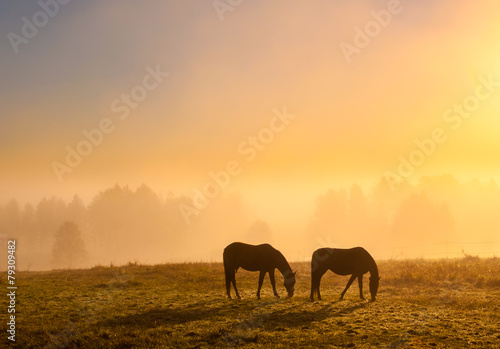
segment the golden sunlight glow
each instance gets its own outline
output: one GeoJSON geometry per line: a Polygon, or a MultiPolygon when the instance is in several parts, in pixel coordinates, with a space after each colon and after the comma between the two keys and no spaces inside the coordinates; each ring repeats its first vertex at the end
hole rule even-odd
{"type": "MultiPolygon", "coordinates": [[[[273,242],[298,259],[328,239],[337,246],[368,245],[378,257],[390,258],[399,247],[481,240],[497,242],[493,229],[500,227],[492,207],[498,202],[496,181],[500,181],[500,4],[495,1],[404,2],[389,15],[386,2],[341,3],[326,1],[311,3],[300,1],[245,2],[221,18],[210,3],[196,5],[172,1],[159,4],[128,4],[119,9],[113,4],[73,5],[76,9],[57,16],[33,38],[15,47],[8,39],[1,44],[7,69],[2,80],[2,128],[0,132],[0,212],[5,212],[14,199],[21,217],[28,203],[36,210],[42,198],[59,197],[67,205],[77,195],[103,230],[113,223],[101,215],[116,213],[107,205],[121,197],[133,207],[133,200],[145,200],[163,214],[131,218],[129,226],[141,230],[141,221],[151,220],[158,248],[148,259],[153,262],[189,259],[220,259],[220,247],[228,241],[248,238],[248,229],[256,220],[267,221],[273,242]],[[190,255],[185,247],[191,243],[198,247],[190,255]],[[104,200],[98,194],[115,187],[104,200]]],[[[32,8],[18,4],[4,14],[7,32],[21,32],[20,13],[32,13],[32,8]]],[[[102,237],[85,221],[87,246],[100,246],[102,237]]],[[[89,247],[93,261],[103,262],[105,251],[89,247]]],[[[420,247],[406,255],[429,257],[429,251],[420,247]]],[[[133,257],[115,250],[115,261],[125,262],[133,257]]]]}

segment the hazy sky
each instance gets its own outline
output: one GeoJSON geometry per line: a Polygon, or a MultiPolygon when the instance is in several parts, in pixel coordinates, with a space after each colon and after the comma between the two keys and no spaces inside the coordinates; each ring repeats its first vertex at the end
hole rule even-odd
{"type": "Polygon", "coordinates": [[[273,207],[282,203],[281,212],[294,202],[310,204],[315,196],[336,185],[355,182],[373,184],[389,171],[398,174],[401,160],[419,149],[414,141],[432,137],[435,128],[441,144],[429,145],[423,159],[414,153],[415,170],[404,174],[414,181],[421,175],[451,173],[459,178],[500,178],[500,1],[472,1],[362,1],[244,0],[234,7],[221,0],[217,11],[213,1],[71,1],[67,3],[0,0],[0,92],[1,100],[0,157],[0,198],[4,201],[14,197],[23,200],[37,200],[44,195],[70,196],[77,193],[87,199],[115,183],[135,187],[144,182],[159,192],[191,195],[211,180],[210,172],[223,170],[231,160],[239,165],[225,192],[241,192],[246,199],[273,207]],[[106,130],[89,149],[84,132],[101,127],[106,130]],[[68,165],[68,147],[76,151],[79,145],[84,156],[68,165]],[[282,121],[274,112],[296,115],[282,121]],[[54,163],[69,167],[57,175],[54,163]],[[257,144],[247,137],[257,137],[257,144]]]}

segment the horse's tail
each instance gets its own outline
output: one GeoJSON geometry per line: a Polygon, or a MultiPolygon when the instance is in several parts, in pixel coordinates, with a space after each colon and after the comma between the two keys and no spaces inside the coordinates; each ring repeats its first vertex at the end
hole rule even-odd
{"type": "Polygon", "coordinates": [[[231,281],[234,277],[234,267],[232,267],[232,264],[230,260],[231,258],[231,253],[225,248],[223,254],[223,262],[225,275],[226,281],[231,281]]]}
{"type": "Polygon", "coordinates": [[[315,251],[312,256],[311,261],[311,292],[310,296],[311,300],[314,300],[314,296],[319,294],[319,279],[320,279],[318,274],[319,264],[318,255],[318,251],[315,251]]]}
{"type": "Polygon", "coordinates": [[[329,256],[328,252],[324,249],[318,249],[313,253],[311,261],[311,276],[316,275],[323,266],[326,260],[329,256]]]}
{"type": "MultiPolygon", "coordinates": [[[[230,264],[231,255],[230,250],[226,247],[223,252],[223,261],[225,277],[226,291],[229,298],[230,299],[231,299],[230,290],[230,286],[231,282],[235,282],[235,277],[234,273],[235,272],[231,273],[231,262],[230,264]]],[[[237,294],[236,285],[235,287],[236,292],[237,294]]]]}
{"type": "Polygon", "coordinates": [[[328,268],[328,261],[334,250],[329,248],[320,248],[315,251],[312,256],[311,263],[311,300],[314,300],[315,293],[320,300],[320,291],[319,291],[321,279],[324,274],[328,268]]]}

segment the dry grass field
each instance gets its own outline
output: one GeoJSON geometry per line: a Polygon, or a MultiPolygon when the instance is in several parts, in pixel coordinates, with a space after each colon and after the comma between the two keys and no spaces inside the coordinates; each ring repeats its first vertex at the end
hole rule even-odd
{"type": "MultiPolygon", "coordinates": [[[[19,272],[16,305],[16,343],[8,341],[6,332],[2,335],[1,344],[19,348],[206,348],[215,347],[274,348],[279,347],[306,348],[500,348],[500,258],[484,259],[468,257],[455,260],[435,260],[381,261],[378,266],[382,277],[377,301],[372,303],[360,301],[356,282],[341,301],[337,300],[348,279],[328,272],[321,283],[323,301],[310,302],[310,263],[291,263],[292,268],[298,271],[295,297],[287,298],[281,275],[277,272],[278,292],[283,296],[279,300],[273,296],[268,276],[264,283],[261,301],[256,300],[258,274],[239,270],[236,277],[243,300],[226,299],[222,263],[192,263],[149,266],[134,264],[118,267],[97,267],[87,270],[66,270],[46,272],[19,272]]],[[[1,300],[0,309],[7,309],[8,298],[4,296],[1,300]]],[[[2,272],[2,286],[5,287],[6,274],[2,272]]],[[[8,318],[5,310],[4,321],[8,318]]]]}

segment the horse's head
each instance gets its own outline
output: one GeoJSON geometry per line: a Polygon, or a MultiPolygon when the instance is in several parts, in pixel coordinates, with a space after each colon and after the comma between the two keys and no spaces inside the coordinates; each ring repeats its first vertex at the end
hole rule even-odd
{"type": "Polygon", "coordinates": [[[296,272],[291,272],[291,271],[285,275],[284,284],[285,287],[288,293],[288,297],[292,297],[294,293],[294,286],[296,282],[295,276],[296,274],[296,272]]]}
{"type": "Polygon", "coordinates": [[[378,276],[374,277],[370,277],[369,280],[369,284],[371,296],[371,300],[374,301],[376,300],[377,291],[378,291],[380,277],[378,276]]]}

